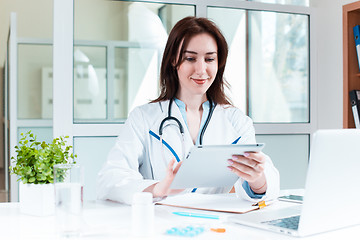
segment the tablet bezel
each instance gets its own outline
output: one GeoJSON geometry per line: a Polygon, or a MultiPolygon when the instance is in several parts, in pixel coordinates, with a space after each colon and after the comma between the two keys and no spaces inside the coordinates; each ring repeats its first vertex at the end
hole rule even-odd
{"type": "Polygon", "coordinates": [[[257,143],[255,144],[242,144],[220,145],[202,145],[193,147],[179,169],[171,185],[171,189],[199,188],[206,187],[231,187],[238,179],[237,175],[229,170],[227,160],[231,159],[232,155],[242,155],[246,152],[259,152],[264,148],[265,144],[263,143],[257,143]]]}

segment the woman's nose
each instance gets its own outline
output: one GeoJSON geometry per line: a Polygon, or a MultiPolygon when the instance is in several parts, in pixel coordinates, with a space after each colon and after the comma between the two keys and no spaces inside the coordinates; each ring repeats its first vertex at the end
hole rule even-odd
{"type": "Polygon", "coordinates": [[[206,73],[206,65],[205,61],[201,60],[196,62],[195,70],[197,74],[201,74],[206,73]]]}

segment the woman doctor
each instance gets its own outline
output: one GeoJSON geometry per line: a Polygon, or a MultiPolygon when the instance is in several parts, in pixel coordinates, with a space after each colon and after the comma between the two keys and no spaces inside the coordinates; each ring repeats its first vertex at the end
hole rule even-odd
{"type": "MultiPolygon", "coordinates": [[[[190,192],[194,189],[176,190],[170,189],[170,185],[181,165],[181,161],[187,154],[192,146],[197,145],[256,143],[252,120],[237,108],[232,105],[224,92],[225,81],[223,77],[228,51],[226,40],[214,23],[205,18],[187,17],[178,22],[170,32],[163,56],[160,75],[160,96],[151,102],[136,108],[130,113],[123,129],[110,153],[106,162],[98,176],[97,194],[99,199],[107,199],[130,204],[134,193],[143,191],[152,193],[155,198],[163,197],[180,192],[190,192]]],[[[238,155],[223,161],[228,161],[228,169],[240,177],[234,186],[236,193],[243,198],[249,200],[262,198],[273,199],[278,196],[279,188],[279,173],[268,156],[261,152],[257,153],[247,153],[243,156],[238,155]]],[[[196,193],[228,193],[232,187],[221,188],[197,188],[196,193]]],[[[206,171],[207,165],[197,171],[206,171]]]]}

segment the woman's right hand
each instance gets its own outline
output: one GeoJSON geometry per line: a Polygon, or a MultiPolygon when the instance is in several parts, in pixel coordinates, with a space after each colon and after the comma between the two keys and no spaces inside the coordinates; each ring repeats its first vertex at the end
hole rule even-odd
{"type": "Polygon", "coordinates": [[[146,192],[150,192],[152,193],[154,198],[161,197],[166,197],[166,196],[182,192],[184,190],[182,189],[170,189],[170,186],[172,182],[182,163],[182,161],[179,162],[173,170],[174,163],[175,165],[176,160],[174,157],[169,163],[167,167],[166,174],[165,178],[159,182],[155,184],[150,186],[143,191],[146,192]]]}

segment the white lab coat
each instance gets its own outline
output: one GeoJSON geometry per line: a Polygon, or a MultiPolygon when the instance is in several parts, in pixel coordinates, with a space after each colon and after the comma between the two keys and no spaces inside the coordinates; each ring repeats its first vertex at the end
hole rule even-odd
{"type": "MultiPolygon", "coordinates": [[[[168,115],[168,107],[169,101],[145,104],[134,109],[130,114],[117,139],[115,146],[111,149],[106,162],[98,175],[97,184],[97,193],[98,199],[106,199],[131,204],[133,194],[142,191],[151,185],[158,182],[164,178],[166,173],[166,166],[162,156],[165,155],[166,162],[169,162],[174,156],[167,146],[163,146],[163,154],[159,138],[158,140],[160,122],[168,115]]],[[[221,105],[217,104],[210,121],[203,136],[203,145],[220,144],[230,144],[240,137],[238,144],[247,143],[256,143],[254,127],[251,119],[238,109],[234,107],[221,105]]],[[[262,199],[273,199],[277,197],[279,192],[279,174],[271,160],[267,155],[264,173],[267,181],[267,190],[262,199]]],[[[166,121],[163,133],[163,138],[181,159],[183,155],[182,150],[181,138],[178,126],[172,121],[166,121]]],[[[193,144],[191,137],[186,124],[177,105],[173,102],[172,106],[171,115],[179,120],[184,127],[185,149],[186,156],[193,144]]],[[[230,191],[232,187],[224,187],[220,188],[198,188],[196,193],[225,193],[230,191]]],[[[244,180],[240,179],[235,183],[235,190],[238,196],[248,200],[252,201],[243,188],[242,184],[244,180]]],[[[206,171],[206,166],[203,167],[202,171],[206,171]]],[[[189,193],[192,189],[186,189],[189,193]]]]}

